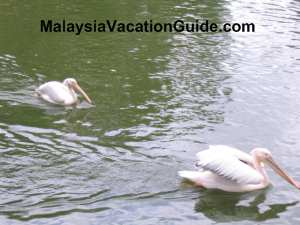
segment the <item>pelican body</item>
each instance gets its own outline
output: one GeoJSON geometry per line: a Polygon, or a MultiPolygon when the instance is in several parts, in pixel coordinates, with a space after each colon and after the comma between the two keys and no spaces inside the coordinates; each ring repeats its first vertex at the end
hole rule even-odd
{"type": "Polygon", "coordinates": [[[91,104],[92,102],[88,96],[82,89],[78,84],[76,80],[72,78],[68,78],[63,81],[64,82],[52,81],[48,82],[44,84],[43,84],[36,89],[36,93],[44,100],[53,104],[62,105],[66,105],[64,106],[71,105],[77,103],[78,99],[76,92],[78,92],[83,95],[84,98],[91,104]]]}
{"type": "Polygon", "coordinates": [[[257,190],[265,188],[271,183],[265,169],[265,165],[269,165],[274,171],[288,182],[300,190],[300,184],[283,171],[273,159],[270,151],[264,148],[256,148],[252,150],[250,154],[248,154],[232,147],[219,145],[211,146],[208,149],[197,153],[198,160],[195,165],[200,169],[197,171],[179,171],[178,175],[193,182],[197,185],[209,189],[218,189],[229,192],[245,192],[257,190]]]}

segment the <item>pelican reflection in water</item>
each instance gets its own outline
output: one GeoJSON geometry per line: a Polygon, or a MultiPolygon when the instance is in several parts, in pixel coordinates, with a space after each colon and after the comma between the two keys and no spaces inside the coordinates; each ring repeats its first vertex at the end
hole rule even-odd
{"type": "Polygon", "coordinates": [[[227,223],[241,221],[265,221],[276,218],[279,218],[281,213],[283,213],[288,210],[292,207],[298,204],[298,201],[294,201],[289,203],[274,203],[270,204],[266,203],[266,198],[267,190],[261,190],[256,192],[240,193],[232,193],[215,190],[207,190],[200,193],[201,195],[195,205],[195,211],[201,213],[206,217],[218,223],[227,223]]]}
{"type": "Polygon", "coordinates": [[[197,171],[179,171],[178,175],[193,182],[197,185],[209,189],[218,189],[230,192],[244,192],[257,190],[265,188],[271,183],[265,169],[265,165],[269,165],[274,171],[292,185],[299,189],[300,189],[300,184],[292,178],[282,169],[281,169],[273,159],[269,150],[262,148],[256,148],[249,154],[243,152],[237,149],[228,146],[217,145],[213,146],[210,146],[209,149],[197,153],[198,160],[196,166],[200,169],[197,171]]]}

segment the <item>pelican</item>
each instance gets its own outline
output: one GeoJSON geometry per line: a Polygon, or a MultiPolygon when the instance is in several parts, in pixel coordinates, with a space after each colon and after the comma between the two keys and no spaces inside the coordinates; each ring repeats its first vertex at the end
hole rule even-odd
{"type": "Polygon", "coordinates": [[[271,183],[265,169],[265,165],[269,165],[274,171],[292,185],[299,189],[300,189],[300,184],[292,178],[278,166],[273,159],[270,151],[264,148],[256,148],[252,150],[250,154],[248,154],[232,147],[220,145],[213,146],[209,146],[209,149],[200,152],[196,155],[198,159],[195,166],[199,168],[199,171],[179,171],[178,175],[193,182],[197,185],[209,189],[218,189],[229,192],[245,192],[257,190],[265,188],[271,183]]]}
{"type": "Polygon", "coordinates": [[[39,96],[46,101],[55,104],[68,106],[66,105],[72,105],[76,103],[77,103],[77,95],[75,91],[76,91],[83,95],[84,98],[91,104],[92,102],[88,96],[82,89],[78,84],[76,80],[72,78],[68,78],[63,81],[64,82],[52,81],[48,82],[39,86],[36,90],[37,95],[39,96]]]}

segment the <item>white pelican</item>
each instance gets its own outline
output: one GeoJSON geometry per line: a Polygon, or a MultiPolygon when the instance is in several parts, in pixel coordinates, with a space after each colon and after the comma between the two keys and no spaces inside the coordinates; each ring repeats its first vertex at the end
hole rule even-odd
{"type": "Polygon", "coordinates": [[[198,160],[196,166],[201,168],[197,171],[179,171],[178,175],[193,182],[197,185],[209,189],[218,189],[230,192],[244,192],[258,190],[266,187],[271,183],[264,168],[264,164],[268,165],[278,174],[288,182],[300,190],[300,184],[292,178],[277,165],[273,159],[269,150],[262,148],[256,148],[252,150],[250,154],[245,153],[237,149],[228,146],[216,145],[214,146],[209,146],[209,149],[197,153],[198,160]]]}
{"type": "Polygon", "coordinates": [[[83,95],[84,98],[91,104],[92,102],[88,96],[81,88],[78,84],[76,80],[72,78],[68,78],[63,81],[64,82],[52,81],[48,82],[44,84],[43,84],[36,89],[36,93],[43,99],[48,102],[55,104],[62,105],[71,105],[77,103],[77,95],[75,91],[76,91],[83,95]]]}

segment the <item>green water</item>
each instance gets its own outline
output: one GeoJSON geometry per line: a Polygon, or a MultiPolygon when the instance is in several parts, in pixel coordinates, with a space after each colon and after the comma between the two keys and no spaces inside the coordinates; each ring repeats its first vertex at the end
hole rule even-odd
{"type": "Polygon", "coordinates": [[[177,170],[192,169],[196,153],[211,144],[225,144],[240,148],[247,152],[258,146],[269,148],[279,163],[296,179],[300,180],[299,150],[300,118],[299,74],[300,70],[299,5],[297,1],[255,1],[249,2],[235,1],[66,1],[0,1],[0,224],[198,224],[299,224],[299,192],[269,170],[274,186],[262,191],[243,194],[236,194],[203,190],[181,182],[177,175],[177,170]],[[179,19],[191,21],[202,17],[216,23],[231,22],[252,22],[256,24],[256,33],[90,33],[40,33],[40,19],[66,20],[77,22],[88,22],[118,19],[127,22],[140,22],[151,19],[157,22],[171,22],[179,19]],[[83,101],[76,107],[61,107],[49,105],[34,96],[33,92],[40,84],[52,80],[62,80],[68,77],[74,77],[93,100],[93,107],[83,101]]]}

